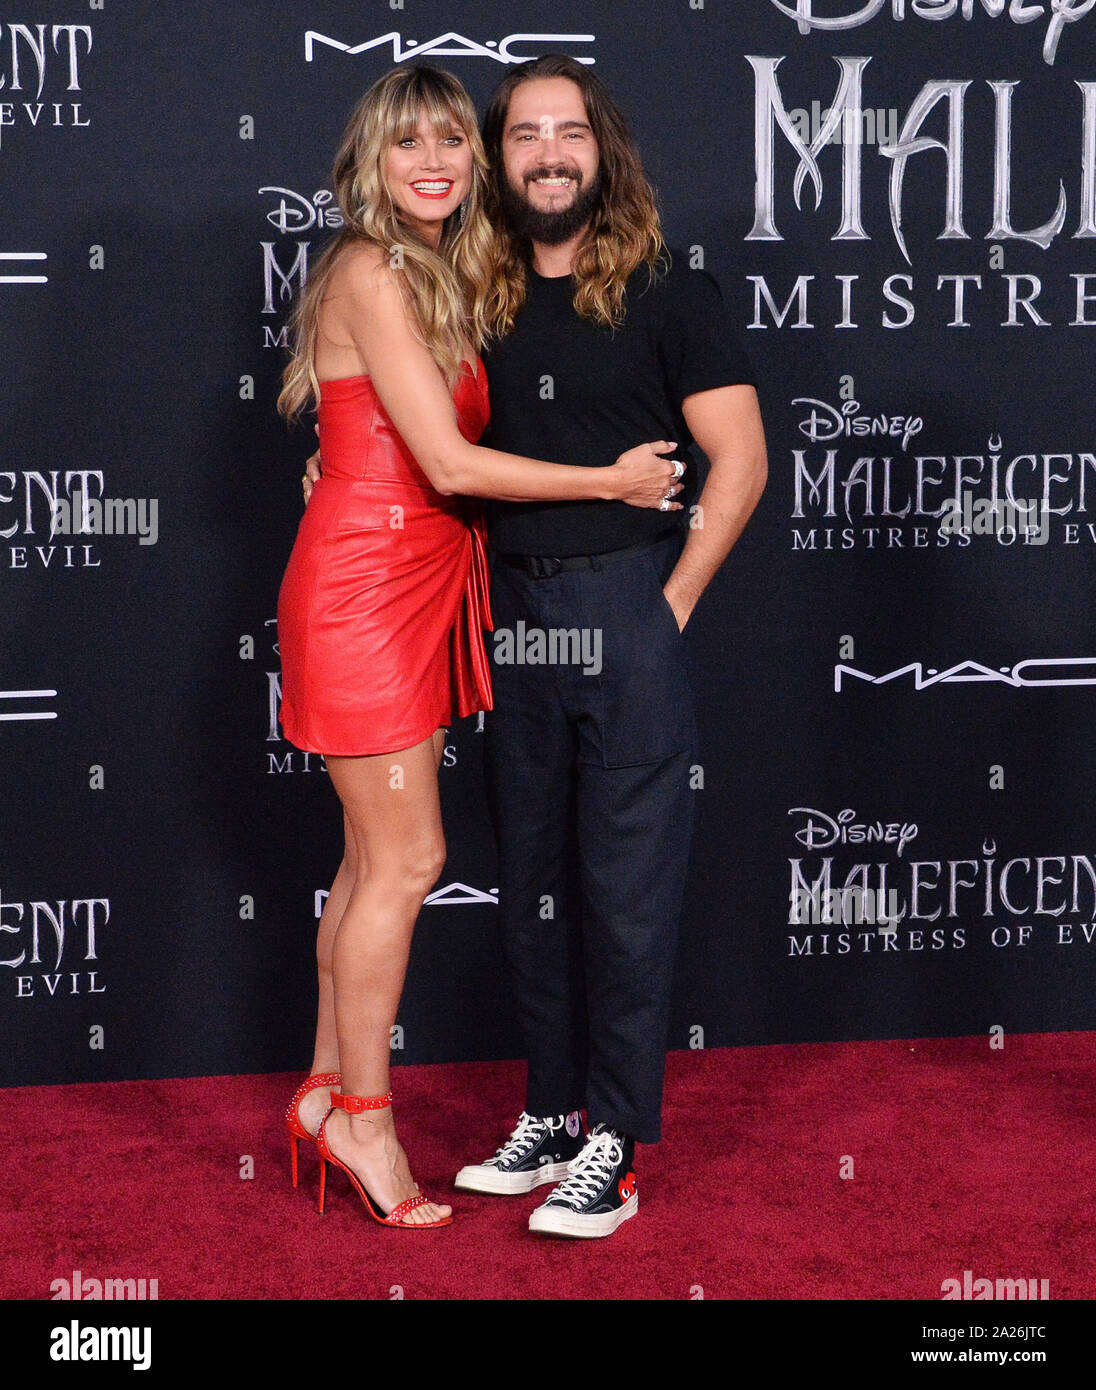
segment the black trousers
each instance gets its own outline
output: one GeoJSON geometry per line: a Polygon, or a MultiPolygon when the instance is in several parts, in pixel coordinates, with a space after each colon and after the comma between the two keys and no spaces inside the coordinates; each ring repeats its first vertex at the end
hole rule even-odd
{"type": "Polygon", "coordinates": [[[493,709],[485,718],[485,765],[489,804],[500,851],[499,920],[528,1059],[526,1110],[533,1115],[549,1116],[585,1107],[591,1127],[600,1122],[649,1144],[660,1139],[668,1009],[696,795],[689,782],[696,759],[696,727],[682,634],[662,590],[684,543],[678,531],[623,559],[537,578],[495,559],[491,584],[493,709]],[[559,643],[554,659],[537,660],[536,632],[545,634],[539,655],[552,658],[551,633],[576,632],[586,645],[559,643]]]}

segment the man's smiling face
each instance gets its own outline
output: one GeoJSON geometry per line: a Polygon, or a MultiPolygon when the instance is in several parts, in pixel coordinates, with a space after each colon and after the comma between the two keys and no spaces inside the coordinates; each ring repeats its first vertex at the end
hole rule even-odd
{"type": "Polygon", "coordinates": [[[511,95],[503,133],[503,208],[512,232],[549,245],[558,245],[570,239],[588,222],[600,196],[599,151],[579,87],[567,77],[534,78],[520,84],[511,95]]]}

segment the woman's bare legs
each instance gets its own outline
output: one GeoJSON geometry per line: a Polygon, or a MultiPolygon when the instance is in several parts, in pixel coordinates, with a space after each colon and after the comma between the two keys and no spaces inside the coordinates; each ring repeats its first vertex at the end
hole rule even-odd
{"type": "MultiPolygon", "coordinates": [[[[334,940],[354,884],[357,866],[357,853],[347,816],[344,811],[344,855],[330,889],[318,926],[316,949],[318,981],[318,1004],[315,1043],[310,1075],[340,1072],[335,1018],[332,957],[334,940]]],[[[299,1103],[298,1114],[304,1128],[314,1136],[330,1104],[330,1088],[322,1087],[308,1093],[299,1103]]]]}
{"type": "MultiPolygon", "coordinates": [[[[333,960],[334,939],[354,885],[357,869],[357,852],[348,817],[344,810],[344,855],[330,889],[318,926],[316,949],[318,980],[318,1008],[314,1052],[310,1075],[340,1071],[334,1001],[333,960]]],[[[298,1115],[305,1129],[314,1136],[329,1106],[330,1088],[323,1087],[307,1094],[299,1104],[298,1115]]],[[[439,728],[434,735],[435,770],[439,767],[444,746],[445,728],[439,728]]]]}
{"type": "MultiPolygon", "coordinates": [[[[331,956],[338,1060],[344,1094],[379,1096],[389,1089],[390,1029],[396,1019],[413,929],[424,898],[436,881],[446,861],[436,774],[445,733],[441,730],[414,747],[397,753],[351,758],[327,757],[328,772],[343,804],[354,866],[349,894],[334,934],[331,956]]],[[[396,1134],[391,1107],[353,1117],[338,1109],[330,1114],[324,1130],[333,1153],[355,1171],[367,1191],[386,1211],[418,1192],[396,1134]]],[[[434,1221],[450,1214],[450,1207],[430,1202],[409,1212],[407,1224],[434,1221]]],[[[322,983],[318,1029],[325,1027],[322,983]]]]}

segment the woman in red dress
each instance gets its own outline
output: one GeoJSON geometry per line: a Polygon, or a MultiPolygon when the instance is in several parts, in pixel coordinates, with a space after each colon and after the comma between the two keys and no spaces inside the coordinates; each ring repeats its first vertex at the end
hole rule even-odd
{"type": "Polygon", "coordinates": [[[313,267],[294,314],[295,347],[278,405],[290,420],[316,401],[324,471],[304,512],[277,605],[285,736],[299,748],[322,754],[343,809],[346,852],[321,919],[317,945],[320,997],[313,1069],[287,1111],[295,1185],[298,1140],[315,1140],[320,1154],[320,1210],[328,1164],[344,1170],[372,1216],[386,1225],[417,1229],[449,1223],[452,1210],[420,1193],[395,1133],[389,1090],[389,1047],[416,917],[446,861],[437,779],[446,724],[492,705],[483,627],[491,627],[484,527],[475,497],[513,500],[608,498],[656,508],[680,489],[666,440],[636,447],[607,468],[563,466],[475,446],[490,416],[484,370],[478,356],[490,296],[493,234],[483,212],[486,165],[472,102],[458,80],[434,68],[402,66],[377,82],[353,111],[332,176],[345,225],[313,267]]]}

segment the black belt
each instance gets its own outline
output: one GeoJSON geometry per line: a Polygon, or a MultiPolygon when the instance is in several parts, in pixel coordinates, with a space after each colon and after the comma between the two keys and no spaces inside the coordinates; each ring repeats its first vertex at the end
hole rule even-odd
{"type": "Polygon", "coordinates": [[[625,559],[665,540],[677,531],[676,527],[656,536],[622,548],[593,555],[579,555],[563,557],[496,552],[495,559],[503,563],[523,570],[534,578],[550,577],[565,570],[585,569],[625,559]]]}

